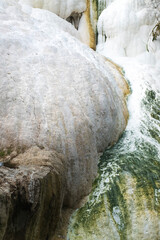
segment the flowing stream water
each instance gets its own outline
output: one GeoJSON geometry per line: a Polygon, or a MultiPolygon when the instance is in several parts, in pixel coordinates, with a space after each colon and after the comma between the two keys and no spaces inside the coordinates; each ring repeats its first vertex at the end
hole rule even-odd
{"type": "MultiPolygon", "coordinates": [[[[127,127],[117,144],[103,153],[99,162],[99,174],[93,185],[93,189],[85,205],[74,213],[71,219],[68,235],[68,240],[107,240],[144,239],[148,240],[152,239],[156,240],[160,239],[160,82],[160,64],[157,60],[160,56],[159,52],[160,48],[160,39],[156,46],[151,46],[149,50],[133,57],[126,56],[126,53],[122,56],[110,53],[108,43],[100,42],[96,50],[113,60],[121,66],[124,74],[130,86],[131,93],[128,99],[128,107],[130,115],[127,127]]],[[[146,5],[155,2],[155,9],[159,1],[138,1],[146,5]]],[[[99,0],[98,3],[106,6],[106,1],[99,0]]],[[[127,0],[118,0],[124,4],[130,1],[127,0]]],[[[131,1],[134,5],[137,10],[137,1],[131,1]]],[[[113,38],[108,40],[115,44],[113,35],[113,38]]],[[[118,4],[117,0],[113,3],[118,4]]],[[[130,5],[126,4],[126,8],[130,5]]],[[[148,43],[145,38],[146,44],[148,43]]],[[[152,26],[149,31],[153,28],[152,26]]]]}

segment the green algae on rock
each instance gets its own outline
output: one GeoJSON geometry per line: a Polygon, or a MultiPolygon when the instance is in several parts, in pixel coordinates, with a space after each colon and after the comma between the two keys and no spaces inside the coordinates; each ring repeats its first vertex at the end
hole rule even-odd
{"type": "Polygon", "coordinates": [[[147,240],[152,239],[156,240],[159,239],[160,233],[160,158],[159,139],[156,137],[160,135],[159,126],[160,123],[158,119],[160,115],[158,111],[160,98],[159,92],[155,92],[151,88],[147,88],[141,102],[141,107],[143,110],[142,118],[140,122],[140,129],[136,131],[129,127],[126,130],[117,144],[111,148],[106,150],[100,159],[99,168],[99,176],[94,183],[92,192],[89,196],[87,203],[72,216],[68,235],[68,239],[85,240],[112,240],[145,239],[147,240]],[[155,136],[151,131],[151,130],[157,134],[155,136]]]}
{"type": "Polygon", "coordinates": [[[10,162],[17,168],[3,167],[0,168],[0,204],[1,208],[0,217],[0,239],[7,240],[38,240],[51,239],[56,228],[60,217],[60,212],[62,207],[64,192],[64,171],[62,163],[62,156],[56,153],[53,153],[42,150],[36,147],[30,149],[24,154],[19,155],[19,156],[10,162]]]}

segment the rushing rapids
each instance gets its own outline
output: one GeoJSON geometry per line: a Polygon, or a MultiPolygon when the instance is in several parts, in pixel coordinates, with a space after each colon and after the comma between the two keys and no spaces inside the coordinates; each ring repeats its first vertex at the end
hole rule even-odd
{"type": "Polygon", "coordinates": [[[130,118],[125,132],[117,144],[103,153],[99,163],[99,175],[94,183],[92,192],[88,198],[86,204],[73,215],[71,221],[68,235],[68,239],[85,240],[108,240],[143,239],[147,240],[152,239],[156,240],[160,238],[160,90],[160,40],[158,27],[160,20],[160,1],[153,1],[116,0],[102,12],[98,22],[99,38],[99,42],[97,49],[101,54],[112,59],[122,67],[124,74],[130,85],[131,90],[131,94],[128,99],[128,106],[130,113],[130,118]]]}

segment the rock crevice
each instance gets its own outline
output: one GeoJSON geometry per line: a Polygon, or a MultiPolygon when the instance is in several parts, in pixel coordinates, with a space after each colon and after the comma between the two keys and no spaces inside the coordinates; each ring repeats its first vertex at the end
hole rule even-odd
{"type": "Polygon", "coordinates": [[[0,239],[7,240],[19,240],[26,239],[24,240],[38,239],[40,240],[51,239],[54,233],[58,223],[63,203],[64,191],[64,169],[61,160],[61,156],[41,150],[36,147],[30,149],[24,154],[22,154],[18,159],[14,159],[10,164],[11,168],[7,167],[0,167],[0,206],[1,210],[0,219],[0,239]]]}

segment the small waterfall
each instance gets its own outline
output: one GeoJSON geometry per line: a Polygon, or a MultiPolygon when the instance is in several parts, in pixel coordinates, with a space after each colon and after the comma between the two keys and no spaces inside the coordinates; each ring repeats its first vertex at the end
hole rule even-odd
{"type": "Polygon", "coordinates": [[[113,7],[105,10],[107,15],[103,14],[100,24],[104,23],[104,35],[108,34],[108,39],[102,39],[97,49],[102,54],[109,57],[120,65],[127,80],[128,79],[131,90],[131,94],[128,99],[128,106],[130,114],[128,125],[123,135],[115,146],[105,151],[102,156],[99,163],[99,175],[93,185],[93,189],[85,205],[74,213],[71,222],[68,235],[68,239],[73,240],[103,240],[151,239],[155,240],[160,239],[160,90],[160,85],[159,81],[160,77],[160,37],[157,22],[160,22],[160,5],[159,0],[152,1],[120,0],[115,0],[113,7]],[[151,36],[156,29],[156,40],[151,36]],[[148,38],[151,38],[148,47],[148,38]],[[110,21],[106,22],[111,17],[110,21]]]}
{"type": "Polygon", "coordinates": [[[133,240],[138,239],[141,235],[145,237],[148,233],[144,226],[149,226],[155,234],[152,239],[159,239],[160,235],[158,224],[160,225],[160,218],[159,214],[160,208],[160,145],[160,93],[151,87],[153,80],[153,75],[148,76],[148,72],[146,68],[140,68],[131,62],[125,67],[129,69],[126,73],[128,78],[130,75],[132,94],[129,98],[128,103],[130,111],[130,119],[126,130],[117,144],[110,149],[106,150],[101,158],[99,165],[99,176],[94,183],[92,192],[86,204],[74,214],[70,225],[69,236],[69,240],[100,240],[104,239],[107,240],[118,239],[122,240],[132,238],[133,240]],[[138,73],[136,79],[134,73],[135,69],[138,73]],[[131,73],[131,68],[135,68],[131,73]],[[145,82],[144,79],[151,80],[145,82]],[[141,85],[137,85],[139,80],[141,85]]]}

